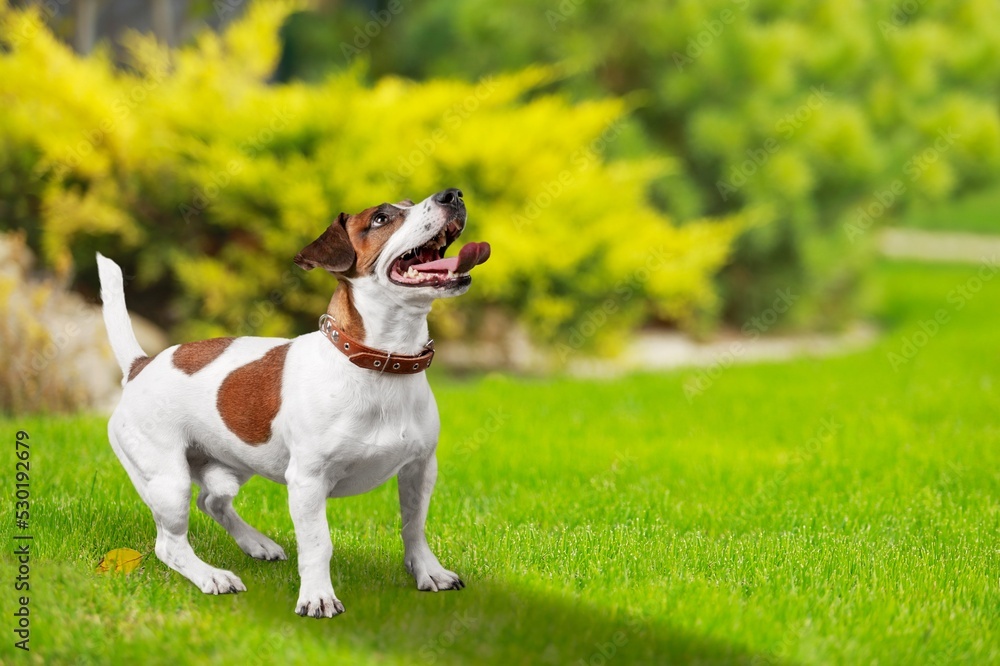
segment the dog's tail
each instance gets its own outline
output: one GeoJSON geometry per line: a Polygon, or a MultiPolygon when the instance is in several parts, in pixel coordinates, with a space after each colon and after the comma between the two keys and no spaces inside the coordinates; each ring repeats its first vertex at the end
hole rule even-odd
{"type": "Polygon", "coordinates": [[[125,303],[123,278],[121,268],[114,262],[97,252],[97,259],[101,288],[101,296],[103,304],[103,316],[112,349],[123,374],[123,385],[134,361],[146,355],[136,339],[125,303]]]}

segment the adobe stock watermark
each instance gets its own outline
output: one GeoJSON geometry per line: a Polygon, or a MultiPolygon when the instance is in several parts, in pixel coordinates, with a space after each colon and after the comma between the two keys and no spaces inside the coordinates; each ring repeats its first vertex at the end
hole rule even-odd
{"type": "Polygon", "coordinates": [[[612,491],[616,490],[618,478],[635,465],[637,458],[633,455],[627,452],[617,452],[608,469],[590,478],[589,482],[591,486],[598,490],[608,490],[612,491]]]}
{"type": "Polygon", "coordinates": [[[246,0],[213,0],[213,8],[218,18],[223,21],[233,18],[237,15],[240,9],[246,4],[246,0]]]}
{"type": "Polygon", "coordinates": [[[702,21],[700,30],[688,39],[683,53],[675,50],[672,55],[673,62],[679,71],[692,64],[706,52],[725,31],[728,26],[736,22],[739,12],[745,11],[749,5],[749,0],[730,0],[737,10],[727,8],[723,9],[713,18],[702,21]]]}
{"type": "Polygon", "coordinates": [[[812,436],[793,452],[789,464],[784,468],[777,470],[771,478],[751,497],[744,502],[744,506],[752,511],[758,511],[762,509],[765,502],[770,498],[777,496],[781,487],[795,471],[816,458],[823,447],[831,442],[836,435],[843,427],[843,423],[831,417],[826,417],[821,420],[812,436]]]}
{"type": "Polygon", "coordinates": [[[903,0],[894,4],[891,9],[889,16],[889,20],[881,19],[876,23],[884,39],[898,31],[904,27],[926,2],[926,0],[903,0]]]}
{"type": "Polygon", "coordinates": [[[620,118],[606,125],[600,134],[583,147],[570,154],[570,163],[572,167],[563,170],[553,179],[543,183],[521,212],[512,214],[511,221],[516,229],[521,230],[537,222],[545,210],[549,208],[566,190],[575,180],[577,176],[600,162],[607,147],[621,135],[623,122],[620,118]]]}
{"type": "Polygon", "coordinates": [[[23,42],[34,39],[45,26],[59,15],[60,8],[70,4],[70,0],[44,0],[37,2],[32,2],[31,5],[39,9],[37,14],[28,13],[23,15],[28,19],[24,28],[18,33],[9,33],[3,36],[3,41],[15,49],[20,47],[23,42]]]}
{"type": "Polygon", "coordinates": [[[454,612],[447,627],[435,637],[423,645],[419,651],[420,659],[426,664],[435,664],[444,652],[448,651],[460,637],[477,627],[482,622],[480,618],[472,616],[468,610],[454,612]]]}
{"type": "Polygon", "coordinates": [[[499,431],[510,417],[501,406],[488,409],[486,420],[463,440],[454,447],[455,456],[468,456],[476,453],[499,431]]]}
{"type": "Polygon", "coordinates": [[[112,103],[112,115],[103,118],[96,128],[83,133],[80,140],[63,148],[62,156],[54,162],[53,175],[59,179],[67,172],[79,166],[82,161],[96,150],[99,143],[103,141],[142,104],[146,101],[150,93],[157,89],[168,75],[168,67],[162,63],[148,77],[144,77],[124,94],[116,98],[112,103]]]}
{"type": "Polygon", "coordinates": [[[195,188],[191,201],[178,205],[178,211],[185,222],[189,223],[204,212],[232,182],[233,178],[242,172],[246,161],[266,149],[266,145],[274,139],[276,133],[287,127],[289,122],[289,110],[283,109],[275,112],[268,125],[241,143],[238,148],[242,154],[242,158],[229,160],[224,168],[212,174],[207,183],[195,188]]]}
{"type": "Polygon", "coordinates": [[[13,526],[19,531],[13,534],[13,554],[15,559],[11,586],[18,595],[14,597],[18,609],[12,613],[14,619],[12,632],[16,638],[13,643],[15,648],[30,652],[31,629],[31,572],[33,533],[31,522],[32,494],[31,489],[31,438],[28,432],[19,429],[14,436],[14,483],[10,497],[14,505],[14,515],[13,526]]]}
{"type": "Polygon", "coordinates": [[[996,256],[983,258],[975,274],[963,283],[950,290],[946,297],[946,301],[951,308],[938,308],[931,317],[919,321],[916,330],[904,337],[897,350],[888,352],[886,357],[893,371],[898,372],[901,367],[913,360],[950,321],[954,313],[962,310],[1000,271],[1000,265],[996,256]]]}
{"type": "Polygon", "coordinates": [[[609,636],[607,640],[593,645],[593,651],[589,656],[577,659],[571,666],[606,666],[627,646],[633,637],[644,633],[644,622],[636,616],[627,618],[624,629],[619,629],[609,636]]]}
{"type": "Polygon", "coordinates": [[[750,660],[750,666],[786,666],[794,661],[782,655],[794,655],[799,648],[801,641],[815,614],[829,611],[825,599],[815,594],[805,612],[799,614],[793,625],[784,627],[777,645],[753,655],[750,660]]]}
{"type": "Polygon", "coordinates": [[[546,10],[544,16],[549,25],[551,30],[555,31],[561,23],[568,21],[580,6],[584,4],[585,0],[561,0],[555,8],[546,10]]]}
{"type": "MultiPolygon", "coordinates": [[[[769,136],[758,148],[748,148],[745,152],[747,158],[741,162],[732,166],[727,180],[720,180],[715,184],[723,201],[728,201],[729,197],[736,193],[781,149],[782,143],[774,136],[769,136]]],[[[774,132],[784,140],[791,139],[806,122],[834,96],[824,84],[818,87],[813,86],[807,100],[793,111],[784,115],[775,123],[774,132]]]]}
{"type": "MultiPolygon", "coordinates": [[[[889,185],[874,192],[869,202],[856,208],[853,222],[844,223],[843,227],[849,241],[853,243],[862,236],[908,192],[908,183],[901,178],[896,178],[889,185]]],[[[939,160],[943,154],[949,150],[961,136],[950,127],[945,130],[940,130],[933,144],[910,158],[903,164],[903,173],[909,183],[915,183],[927,169],[939,160]]]]}
{"type": "Polygon", "coordinates": [[[149,439],[151,434],[159,433],[176,418],[176,405],[168,401],[162,394],[150,394],[151,405],[147,403],[138,418],[123,421],[116,432],[121,438],[140,441],[149,439]]]}
{"type": "MultiPolygon", "coordinates": [[[[685,396],[690,404],[697,397],[709,389],[722,374],[734,365],[746,352],[745,340],[738,340],[730,343],[729,348],[717,355],[711,364],[686,381],[683,388],[685,396]]],[[[741,329],[741,333],[749,341],[754,341],[768,331],[801,297],[793,292],[790,288],[776,290],[772,305],[745,322],[741,329]]]]}
{"type": "Polygon", "coordinates": [[[236,336],[253,336],[268,318],[274,314],[290,293],[301,285],[303,280],[300,273],[296,273],[292,268],[282,274],[280,288],[273,289],[268,295],[266,299],[258,301],[245,316],[236,330],[236,336]]]}
{"type": "Polygon", "coordinates": [[[496,91],[497,85],[495,77],[487,76],[480,81],[471,93],[449,107],[442,116],[443,127],[437,127],[426,137],[416,140],[411,150],[398,158],[395,170],[383,174],[386,181],[396,185],[404,184],[419,168],[425,164],[448,139],[450,135],[479,110],[480,106],[496,91]]]}
{"type": "Polygon", "coordinates": [[[256,649],[255,653],[251,655],[248,662],[243,662],[251,666],[270,666],[276,663],[280,663],[282,659],[287,653],[287,647],[284,643],[286,637],[290,634],[290,630],[286,630],[285,632],[268,634],[262,643],[260,643],[256,649]]]}
{"type": "Polygon", "coordinates": [[[340,46],[345,62],[349,62],[353,58],[359,55],[370,46],[375,39],[391,24],[395,17],[402,13],[405,9],[403,0],[389,0],[384,9],[378,10],[370,10],[371,19],[362,25],[355,25],[352,43],[341,42],[340,46]]]}
{"type": "Polygon", "coordinates": [[[47,331],[48,339],[43,347],[34,351],[28,359],[18,358],[14,360],[14,369],[23,385],[27,385],[30,381],[45,372],[53,362],[59,361],[65,351],[78,336],[85,331],[89,333],[91,329],[89,325],[92,320],[98,317],[99,309],[91,307],[81,302],[76,305],[76,314],[68,318],[60,327],[53,331],[47,331]]]}
{"type": "Polygon", "coordinates": [[[630,301],[655,272],[662,270],[667,266],[668,259],[665,250],[661,247],[651,250],[643,264],[636,269],[625,278],[618,280],[614,285],[612,293],[600,303],[585,314],[581,323],[571,327],[565,340],[555,346],[561,362],[566,362],[574,353],[578,351],[606,325],[611,318],[619,312],[624,304],[630,301]]]}

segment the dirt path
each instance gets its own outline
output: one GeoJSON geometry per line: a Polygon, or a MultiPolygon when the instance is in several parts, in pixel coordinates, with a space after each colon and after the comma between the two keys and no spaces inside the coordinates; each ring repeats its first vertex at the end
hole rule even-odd
{"type": "Polygon", "coordinates": [[[592,377],[613,376],[626,372],[668,370],[685,367],[716,368],[723,369],[736,364],[785,361],[801,357],[815,358],[841,355],[865,349],[878,339],[879,333],[875,326],[858,322],[841,334],[811,334],[761,337],[755,340],[732,333],[721,335],[711,342],[700,343],[679,332],[640,332],[626,351],[618,358],[610,360],[580,360],[570,364],[570,374],[592,377]]]}
{"type": "Polygon", "coordinates": [[[882,254],[887,257],[897,259],[911,259],[940,262],[978,263],[984,260],[1000,256],[1000,236],[890,228],[882,231],[879,247],[882,254]]]}

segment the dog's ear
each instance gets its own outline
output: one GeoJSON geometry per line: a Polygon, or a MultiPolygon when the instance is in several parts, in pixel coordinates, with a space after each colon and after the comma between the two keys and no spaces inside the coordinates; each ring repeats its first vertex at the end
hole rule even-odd
{"type": "Polygon", "coordinates": [[[337,219],[324,231],[322,235],[299,252],[294,259],[295,263],[306,271],[319,266],[332,273],[344,273],[352,267],[357,257],[346,230],[347,214],[341,212],[337,219]]]}

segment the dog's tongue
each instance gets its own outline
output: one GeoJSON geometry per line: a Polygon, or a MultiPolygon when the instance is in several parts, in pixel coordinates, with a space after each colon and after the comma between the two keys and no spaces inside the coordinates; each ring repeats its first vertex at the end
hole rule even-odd
{"type": "Polygon", "coordinates": [[[469,271],[474,267],[487,261],[490,256],[490,245],[486,242],[471,242],[464,245],[457,256],[437,260],[412,266],[418,271],[425,273],[441,272],[464,273],[469,271]]]}

